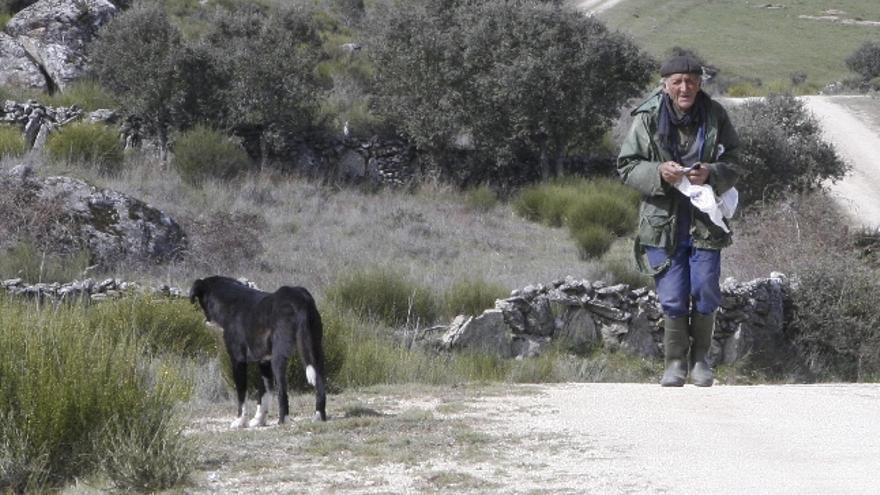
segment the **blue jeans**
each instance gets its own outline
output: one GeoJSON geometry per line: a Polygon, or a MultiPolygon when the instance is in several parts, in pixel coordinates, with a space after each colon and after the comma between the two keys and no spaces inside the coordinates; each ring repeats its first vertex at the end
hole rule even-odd
{"type": "MultiPolygon", "coordinates": [[[[669,317],[675,318],[690,315],[692,309],[703,314],[712,314],[721,303],[720,276],[720,250],[698,249],[687,245],[678,247],[672,256],[669,268],[659,275],[655,276],[656,290],[663,312],[669,317]]],[[[666,251],[661,248],[647,247],[646,252],[649,264],[655,269],[667,259],[666,251]]]]}

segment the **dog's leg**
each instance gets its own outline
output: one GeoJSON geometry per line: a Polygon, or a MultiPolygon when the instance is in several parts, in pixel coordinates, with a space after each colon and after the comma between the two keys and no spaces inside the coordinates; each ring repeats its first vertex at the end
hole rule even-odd
{"type": "Polygon", "coordinates": [[[259,366],[261,377],[257,387],[257,409],[253,418],[249,423],[250,427],[266,426],[270,399],[271,395],[267,390],[271,391],[273,387],[272,378],[271,362],[260,362],[259,366]]]}
{"type": "Polygon", "coordinates": [[[247,426],[247,421],[245,417],[245,404],[247,384],[247,363],[243,361],[241,362],[233,362],[233,376],[237,393],[238,415],[236,419],[231,423],[230,427],[234,429],[247,426]]]}
{"type": "Polygon", "coordinates": [[[272,360],[272,370],[275,376],[277,391],[279,414],[279,424],[283,424],[289,414],[289,407],[287,389],[287,376],[286,374],[288,359],[282,355],[277,355],[272,360]]]}

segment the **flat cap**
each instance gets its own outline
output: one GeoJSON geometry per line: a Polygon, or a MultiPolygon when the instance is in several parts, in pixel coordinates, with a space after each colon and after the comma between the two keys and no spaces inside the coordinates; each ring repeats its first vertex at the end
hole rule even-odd
{"type": "Polygon", "coordinates": [[[667,77],[673,74],[702,74],[702,66],[694,57],[687,55],[679,55],[669,59],[661,65],[660,72],[661,77],[667,77]]]}

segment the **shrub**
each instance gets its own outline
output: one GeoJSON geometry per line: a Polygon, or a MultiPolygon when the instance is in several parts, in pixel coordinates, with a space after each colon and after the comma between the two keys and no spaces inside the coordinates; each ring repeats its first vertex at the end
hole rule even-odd
{"type": "MultiPolygon", "coordinates": [[[[175,458],[173,453],[185,450],[172,444],[187,444],[187,438],[165,431],[173,425],[174,405],[188,385],[174,379],[174,373],[155,381],[144,364],[144,345],[139,337],[99,317],[95,318],[90,307],[76,305],[51,307],[11,301],[0,297],[0,395],[0,416],[3,420],[4,440],[0,445],[0,490],[20,491],[59,484],[74,478],[87,476],[98,470],[102,459],[115,455],[120,444],[103,442],[114,418],[131,418],[117,432],[124,435],[136,426],[143,414],[160,420],[150,424],[153,437],[164,439],[168,456],[161,464],[179,464],[186,467],[187,458],[175,458]]],[[[150,470],[149,464],[141,469],[150,470]]]]}
{"type": "Polygon", "coordinates": [[[83,79],[75,82],[65,89],[64,92],[57,92],[47,99],[46,105],[57,107],[70,107],[75,105],[87,111],[92,111],[100,109],[113,109],[118,107],[118,103],[111,94],[96,81],[91,79],[83,79]]]}
{"type": "Polygon", "coordinates": [[[4,125],[0,127],[0,157],[17,157],[23,155],[26,151],[26,147],[24,135],[18,127],[4,125]]]}
{"type": "Polygon", "coordinates": [[[484,185],[469,190],[466,192],[465,201],[466,206],[472,211],[477,212],[487,212],[493,209],[498,203],[498,197],[494,191],[488,186],[484,185]]]}
{"type": "Polygon", "coordinates": [[[68,282],[73,279],[80,278],[90,263],[90,253],[86,250],[81,250],[68,254],[59,254],[42,250],[32,242],[26,239],[18,242],[0,254],[0,275],[10,277],[19,277],[29,283],[39,283],[68,282]]]}
{"type": "Polygon", "coordinates": [[[623,198],[609,191],[578,198],[566,211],[566,225],[574,232],[581,230],[589,225],[596,225],[601,226],[618,236],[632,232],[636,225],[638,213],[637,207],[623,198]]]}
{"type": "Polygon", "coordinates": [[[167,354],[186,357],[201,357],[215,354],[220,346],[216,332],[204,325],[204,315],[186,299],[171,300],[167,298],[145,295],[127,297],[101,304],[92,310],[91,318],[98,324],[108,326],[137,336],[144,344],[149,353],[157,355],[167,354]]]}
{"type": "Polygon", "coordinates": [[[802,192],[819,189],[825,181],[841,179],[849,169],[848,165],[840,159],[832,146],[822,140],[820,127],[817,121],[805,108],[803,102],[789,95],[772,95],[764,100],[745,103],[732,109],[731,117],[741,139],[740,157],[741,173],[737,186],[741,208],[760,200],[778,198],[787,191],[802,192]]]}
{"type": "Polygon", "coordinates": [[[70,163],[79,163],[98,168],[102,173],[113,174],[121,169],[124,158],[123,148],[115,131],[103,124],[93,124],[82,122],[76,122],[63,127],[59,132],[50,135],[46,146],[50,156],[55,162],[70,163]]]}
{"type": "Polygon", "coordinates": [[[265,218],[260,214],[237,212],[214,211],[201,218],[187,222],[187,229],[190,233],[190,247],[188,258],[199,267],[205,270],[235,272],[255,261],[264,253],[265,249],[261,239],[268,228],[265,218]]]}
{"type": "Polygon", "coordinates": [[[501,286],[489,283],[481,279],[460,281],[451,286],[445,293],[445,315],[450,318],[460,314],[469,315],[477,315],[488,309],[493,308],[496,300],[507,297],[510,291],[501,286]]]}
{"type": "Polygon", "coordinates": [[[551,226],[567,225],[583,257],[590,258],[601,256],[605,252],[602,247],[608,248],[616,235],[625,235],[636,227],[639,193],[616,180],[606,179],[585,180],[576,178],[558,180],[548,183],[528,187],[518,195],[513,204],[514,210],[520,215],[530,220],[539,221],[551,226]]]}
{"type": "Polygon", "coordinates": [[[845,63],[849,69],[861,75],[864,81],[868,81],[876,77],[880,76],[880,41],[866,41],[854,52],[846,58],[845,63]]]}
{"type": "Polygon", "coordinates": [[[594,224],[588,224],[571,232],[577,246],[580,255],[583,260],[601,257],[611,246],[615,238],[614,234],[602,226],[594,224]]]}
{"type": "Polygon", "coordinates": [[[880,290],[876,273],[867,269],[849,256],[831,257],[802,267],[796,278],[797,285],[791,296],[794,307],[792,322],[788,331],[793,342],[803,356],[809,368],[821,381],[861,381],[868,377],[880,377],[880,309],[876,302],[876,295],[880,290]]]}
{"type": "Polygon", "coordinates": [[[349,309],[361,317],[378,321],[390,326],[408,325],[425,325],[434,322],[437,316],[437,305],[429,290],[418,286],[391,270],[379,268],[373,268],[351,274],[340,279],[327,290],[327,300],[339,307],[349,309]]]}
{"type": "Polygon", "coordinates": [[[197,185],[208,179],[228,180],[251,168],[252,164],[245,150],[221,132],[202,126],[198,126],[181,134],[175,143],[173,165],[184,180],[192,184],[197,185]]]}
{"type": "Polygon", "coordinates": [[[422,149],[429,152],[447,175],[471,180],[513,183],[559,173],[567,149],[592,147],[600,141],[622,103],[642,90],[653,68],[653,62],[626,37],[608,29],[596,19],[575,13],[563,2],[546,2],[493,0],[476,3],[419,1],[404,10],[390,4],[369,11],[369,24],[375,27],[368,52],[376,69],[376,108],[393,121],[422,149]],[[458,149],[454,142],[466,130],[480,158],[472,161],[453,159],[458,149]]]}
{"type": "Polygon", "coordinates": [[[195,446],[182,440],[183,425],[177,422],[164,411],[153,409],[146,409],[133,412],[125,416],[118,416],[111,419],[97,440],[95,450],[106,454],[100,458],[100,469],[112,482],[115,488],[123,491],[154,492],[169,489],[185,479],[194,467],[197,461],[195,446]]]}

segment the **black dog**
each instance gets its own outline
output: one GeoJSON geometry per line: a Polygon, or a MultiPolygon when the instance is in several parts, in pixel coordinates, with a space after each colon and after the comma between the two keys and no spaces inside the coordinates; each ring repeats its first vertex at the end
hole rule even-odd
{"type": "Polygon", "coordinates": [[[233,278],[212,276],[194,281],[190,294],[191,303],[198,302],[208,322],[214,323],[223,329],[223,338],[231,361],[238,402],[238,418],[230,425],[235,428],[245,426],[245,402],[247,383],[247,363],[258,362],[262,378],[257,385],[258,399],[257,411],[249,426],[265,426],[269,396],[265,392],[273,387],[273,374],[277,382],[279,413],[279,424],[283,423],[289,412],[286,368],[296,346],[305,369],[307,381],[316,388],[316,408],[315,419],[326,420],[326,400],[324,378],[324,356],[322,347],[323,329],[320,316],[311,294],[302,287],[282,287],[272,294],[249,287],[233,278]]]}

